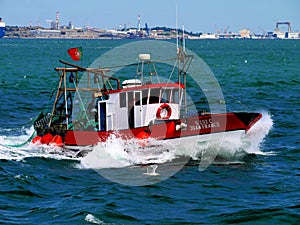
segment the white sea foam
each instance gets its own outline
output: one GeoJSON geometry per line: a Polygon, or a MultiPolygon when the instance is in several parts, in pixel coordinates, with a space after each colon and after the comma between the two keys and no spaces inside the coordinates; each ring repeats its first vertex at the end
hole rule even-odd
{"type": "MultiPolygon", "coordinates": [[[[29,128],[21,128],[21,131],[18,130],[18,133],[23,133],[23,134],[18,136],[10,135],[4,135],[0,136],[0,145],[7,146],[16,145],[20,145],[28,140],[34,132],[34,127],[32,126],[29,128]]],[[[12,129],[1,129],[0,127],[1,133],[11,134],[16,130],[12,129]]]]}
{"type": "Polygon", "coordinates": [[[264,111],[263,113],[262,111],[262,118],[249,130],[250,131],[246,134],[244,142],[248,142],[248,146],[245,150],[248,154],[265,155],[275,154],[272,152],[265,152],[261,151],[261,146],[263,143],[265,138],[273,127],[273,120],[270,114],[269,113],[264,111]]]}
{"type": "Polygon", "coordinates": [[[100,224],[104,225],[105,223],[92,214],[87,214],[85,218],[85,221],[95,224],[100,224]]]}
{"type": "MultiPolygon", "coordinates": [[[[17,132],[23,134],[18,136],[12,135],[4,135],[0,136],[0,159],[11,160],[15,160],[19,161],[31,157],[41,157],[45,158],[64,159],[70,159],[72,155],[67,152],[62,152],[62,149],[58,147],[49,145],[40,145],[32,144],[30,140],[33,134],[34,134],[34,130],[33,126],[29,128],[22,128],[21,132],[17,132]]],[[[1,133],[11,133],[14,131],[11,129],[1,129],[1,133]]]]}
{"type": "Polygon", "coordinates": [[[147,172],[143,174],[145,175],[152,176],[160,176],[158,175],[160,174],[156,173],[156,169],[159,167],[155,164],[156,165],[149,165],[147,168],[147,172]]]}
{"type": "Polygon", "coordinates": [[[83,168],[95,168],[99,169],[104,168],[117,168],[140,164],[161,163],[166,162],[175,158],[174,152],[168,151],[172,146],[168,146],[168,142],[165,140],[163,147],[160,142],[154,139],[147,140],[147,146],[144,146],[144,140],[139,140],[135,139],[129,140],[124,140],[117,138],[113,135],[104,143],[100,143],[92,149],[94,150],[90,152],[83,158],[82,157],[81,164],[83,168]]]}

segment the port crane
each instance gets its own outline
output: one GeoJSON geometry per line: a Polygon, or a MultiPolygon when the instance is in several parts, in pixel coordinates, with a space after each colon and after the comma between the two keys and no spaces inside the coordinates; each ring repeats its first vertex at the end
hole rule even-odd
{"type": "Polygon", "coordinates": [[[287,25],[288,27],[288,31],[290,34],[292,30],[291,27],[291,23],[286,21],[282,22],[276,22],[276,26],[275,30],[278,31],[279,31],[279,25],[287,25]]]}

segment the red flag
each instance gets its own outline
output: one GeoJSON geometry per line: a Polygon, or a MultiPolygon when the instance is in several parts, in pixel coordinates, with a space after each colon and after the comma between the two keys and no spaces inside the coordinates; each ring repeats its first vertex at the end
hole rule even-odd
{"type": "Polygon", "coordinates": [[[82,47],[78,47],[76,48],[72,48],[68,49],[68,53],[73,60],[75,61],[79,61],[81,59],[82,55],[82,47]]]}

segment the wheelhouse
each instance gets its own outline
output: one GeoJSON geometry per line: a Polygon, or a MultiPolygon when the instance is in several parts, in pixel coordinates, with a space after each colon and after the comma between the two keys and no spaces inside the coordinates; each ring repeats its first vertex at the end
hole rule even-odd
{"type": "MultiPolygon", "coordinates": [[[[166,84],[162,83],[160,84],[151,84],[143,86],[127,88],[108,92],[110,96],[108,100],[100,100],[98,103],[98,117],[102,119],[106,118],[106,126],[107,130],[117,130],[140,127],[147,126],[155,120],[171,120],[179,119],[180,115],[180,106],[184,85],[172,84],[166,84]],[[105,106],[106,114],[104,117],[101,113],[104,109],[101,108],[105,106]]],[[[99,124],[98,130],[103,130],[99,124]]]]}

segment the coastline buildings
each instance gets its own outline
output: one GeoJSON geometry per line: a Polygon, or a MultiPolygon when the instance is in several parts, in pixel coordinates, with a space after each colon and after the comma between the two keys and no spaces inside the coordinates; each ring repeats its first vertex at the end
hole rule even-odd
{"type": "MultiPolygon", "coordinates": [[[[176,31],[177,30],[163,27],[159,28],[153,28],[147,33],[145,29],[141,29],[138,33],[137,29],[132,28],[127,30],[120,30],[108,29],[110,30],[95,28],[74,28],[62,27],[59,29],[52,29],[40,27],[18,27],[6,26],[6,30],[4,38],[47,38],[86,39],[125,39],[145,38],[152,39],[176,39],[176,31]]],[[[300,39],[300,32],[289,32],[276,30],[273,32],[269,32],[262,34],[257,34],[251,33],[251,31],[247,29],[243,29],[236,33],[235,32],[221,33],[204,33],[196,34],[185,32],[185,37],[188,39],[300,39]]],[[[182,31],[179,32],[181,35],[182,31]]]]}
{"type": "MultiPolygon", "coordinates": [[[[150,39],[177,39],[177,33],[176,29],[164,27],[154,27],[151,30],[145,22],[145,28],[141,28],[141,18],[138,14],[138,22],[136,28],[127,28],[124,24],[124,28],[114,29],[105,29],[81,27],[74,27],[71,21],[68,25],[61,25],[59,11],[56,14],[55,20],[45,20],[51,26],[48,28],[38,26],[18,27],[6,26],[6,30],[4,38],[50,38],[83,39],[137,39],[145,38],[150,39]]],[[[300,39],[300,32],[292,32],[291,23],[289,22],[276,22],[276,26],[273,32],[265,32],[262,34],[251,33],[250,29],[243,29],[236,33],[228,31],[228,25],[222,32],[218,31],[215,33],[202,33],[184,32],[187,39],[300,39]],[[287,26],[287,31],[282,31],[281,26],[287,26]]],[[[182,35],[183,31],[179,29],[178,33],[182,35]]]]}
{"type": "Polygon", "coordinates": [[[226,30],[225,28],[223,33],[218,32],[214,34],[202,34],[200,35],[200,39],[240,39],[238,38],[247,39],[300,39],[300,32],[292,32],[291,23],[287,21],[282,21],[284,22],[276,22],[276,26],[275,27],[274,32],[265,32],[262,34],[257,34],[253,33],[253,35],[249,29],[244,29],[239,31],[239,33],[227,32],[227,28],[226,30]],[[283,30],[278,27],[281,25],[283,25],[288,27],[289,28],[285,31],[281,31],[283,30]]]}

